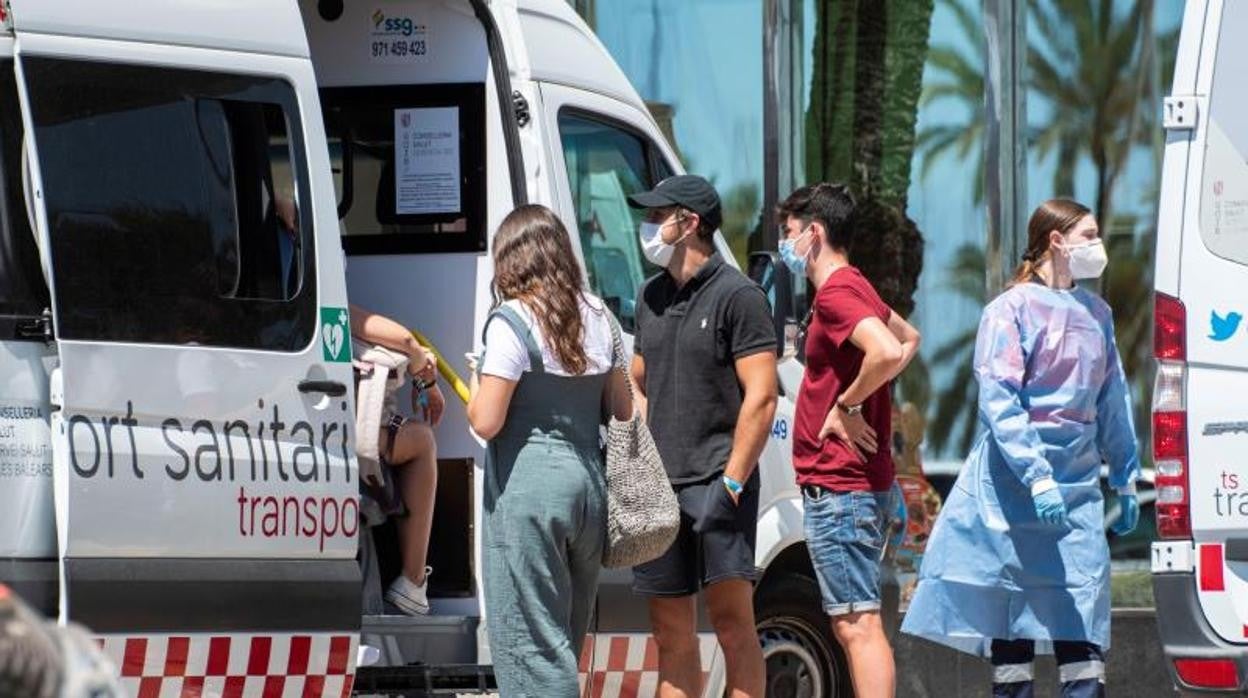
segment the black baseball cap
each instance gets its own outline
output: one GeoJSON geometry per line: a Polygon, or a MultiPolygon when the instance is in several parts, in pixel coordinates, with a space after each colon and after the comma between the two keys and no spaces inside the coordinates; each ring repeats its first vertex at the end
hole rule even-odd
{"type": "Polygon", "coordinates": [[[694,212],[714,229],[718,229],[722,222],[722,209],[720,197],[713,186],[702,176],[685,174],[672,176],[659,182],[652,190],[635,194],[628,197],[628,202],[631,207],[645,209],[679,206],[694,212]]]}

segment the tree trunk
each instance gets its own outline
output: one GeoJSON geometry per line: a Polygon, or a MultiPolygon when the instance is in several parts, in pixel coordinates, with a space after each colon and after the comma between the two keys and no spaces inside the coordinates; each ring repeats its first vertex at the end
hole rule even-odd
{"type": "Polygon", "coordinates": [[[911,313],[923,258],[923,238],[915,223],[905,216],[922,75],[927,56],[933,0],[821,0],[817,5],[811,106],[807,118],[807,172],[812,180],[848,182],[859,203],[850,260],[864,272],[888,304],[902,314],[911,313]]]}

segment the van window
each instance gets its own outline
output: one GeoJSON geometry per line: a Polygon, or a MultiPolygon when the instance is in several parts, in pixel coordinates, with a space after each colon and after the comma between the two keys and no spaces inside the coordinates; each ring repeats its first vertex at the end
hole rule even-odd
{"type": "Polygon", "coordinates": [[[295,351],[307,347],[315,331],[316,284],[311,215],[300,215],[301,202],[310,202],[296,98],[291,86],[280,79],[153,67],[30,57],[25,63],[50,231],[59,336],[68,339],[205,345],[295,351]]]}
{"type": "Polygon", "coordinates": [[[27,214],[22,176],[21,156],[23,131],[17,92],[13,60],[0,60],[0,340],[16,339],[16,324],[20,319],[38,316],[45,309],[50,307],[49,294],[42,272],[37,244],[27,214]]]}
{"type": "Polygon", "coordinates": [[[627,196],[651,188],[671,171],[643,137],[610,122],[577,112],[560,112],[558,121],[571,195],[590,288],[612,307],[626,330],[634,330],[636,294],[644,278],[660,270],[645,259],[641,252],[637,232],[643,213],[628,206],[627,196]]]}
{"type": "Polygon", "coordinates": [[[343,247],[348,254],[387,254],[483,252],[487,249],[485,135],[485,89],[482,83],[324,88],[320,91],[340,216],[344,228],[343,247]]]}
{"type": "Polygon", "coordinates": [[[1243,89],[1242,80],[1243,67],[1248,59],[1248,45],[1235,31],[1248,23],[1248,4],[1236,2],[1224,5],[1210,97],[1210,111],[1201,197],[1200,229],[1205,245],[1216,255],[1241,264],[1248,264],[1248,118],[1248,93],[1243,89]]]}

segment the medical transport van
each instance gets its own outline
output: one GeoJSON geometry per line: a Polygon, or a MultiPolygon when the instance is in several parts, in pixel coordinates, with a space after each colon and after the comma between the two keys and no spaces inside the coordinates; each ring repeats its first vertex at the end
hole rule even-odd
{"type": "Polygon", "coordinates": [[[1188,0],[1185,9],[1171,95],[1165,99],[1166,148],[1161,182],[1155,280],[1155,351],[1158,362],[1153,408],[1153,433],[1158,541],[1152,547],[1152,573],[1158,625],[1170,672],[1182,690],[1248,692],[1248,399],[1248,293],[1248,97],[1243,78],[1248,68],[1248,3],[1232,0],[1188,0]]]}
{"type": "MultiPolygon", "coordinates": [[[[0,8],[0,578],[49,615],[84,624],[97,634],[133,695],[340,695],[377,692],[486,691],[493,685],[479,578],[482,445],[469,435],[462,400],[462,355],[478,349],[491,298],[490,233],[515,205],[533,201],[553,208],[565,221],[590,285],[632,330],[636,289],[656,269],[643,262],[627,197],[682,169],[651,113],[595,36],[563,0],[126,0],[6,0],[0,8]],[[363,524],[355,454],[348,302],[383,313],[414,329],[439,351],[449,410],[438,430],[439,480],[430,561],[431,615],[408,618],[383,604],[381,591],[399,567],[392,524],[363,524]]],[[[763,456],[756,603],[772,695],[849,696],[846,666],[829,632],[803,541],[802,506],[790,464],[793,409],[802,369],[786,352],[774,431],[763,456]]],[[[596,616],[581,662],[582,684],[595,695],[653,695],[658,671],[644,599],[631,594],[628,570],[609,570],[602,577],[596,616]]],[[[700,628],[707,697],[723,693],[722,658],[705,617],[700,628]]]]}

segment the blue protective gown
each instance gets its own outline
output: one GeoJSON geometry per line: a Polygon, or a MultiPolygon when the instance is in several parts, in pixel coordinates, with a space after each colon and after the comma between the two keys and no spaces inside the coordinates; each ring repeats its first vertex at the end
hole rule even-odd
{"type": "Polygon", "coordinates": [[[1128,389],[1115,343],[1110,308],[1100,297],[1081,289],[1059,291],[1032,282],[1013,286],[986,307],[979,327],[974,363],[979,389],[979,417],[986,430],[979,438],[941,512],[924,555],[918,587],[903,624],[903,631],[987,658],[992,638],[1037,640],[1037,652],[1051,652],[1051,640],[1087,641],[1108,649],[1110,642],[1110,571],[1099,479],[1103,459],[1109,464],[1111,485],[1118,488],[1135,482],[1140,471],[1128,389]],[[1069,512],[1070,527],[1057,530],[1038,521],[1029,487],[1044,477],[1055,478],[1069,512]]]}

